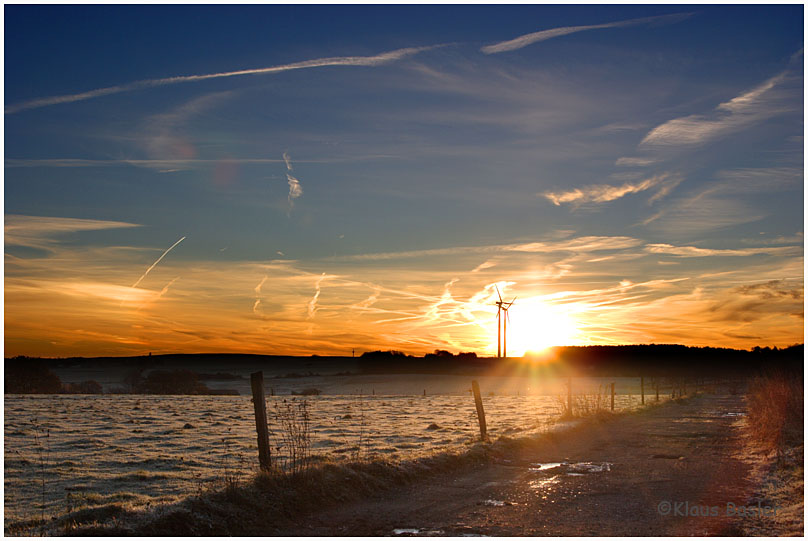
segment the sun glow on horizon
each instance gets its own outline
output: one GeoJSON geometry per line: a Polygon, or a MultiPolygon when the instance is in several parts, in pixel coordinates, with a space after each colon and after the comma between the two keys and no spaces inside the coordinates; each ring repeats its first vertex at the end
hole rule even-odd
{"type": "MultiPolygon", "coordinates": [[[[541,353],[554,346],[576,345],[580,340],[579,324],[573,316],[573,311],[564,306],[549,304],[540,297],[526,299],[522,301],[518,299],[510,310],[510,316],[507,326],[507,352],[509,357],[515,357],[522,356],[529,352],[534,353],[541,353]]],[[[493,343],[493,349],[496,353],[496,326],[494,326],[493,343]]]]}

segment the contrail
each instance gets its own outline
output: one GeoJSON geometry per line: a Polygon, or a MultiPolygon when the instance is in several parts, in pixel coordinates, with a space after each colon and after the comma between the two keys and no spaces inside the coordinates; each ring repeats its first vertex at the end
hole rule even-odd
{"type": "Polygon", "coordinates": [[[183,236],[164,252],[144,273],[133,285],[132,288],[136,288],[139,284],[149,273],[169,252],[187,237],[183,236]]]}
{"type": "Polygon", "coordinates": [[[169,289],[176,281],[180,279],[180,276],[177,276],[166,285],[161,291],[158,297],[159,298],[165,295],[169,289]]]}
{"type": "Polygon", "coordinates": [[[645,24],[662,23],[672,23],[681,21],[693,15],[693,13],[682,13],[676,14],[648,17],[595,25],[573,26],[555,28],[523,35],[510,40],[482,47],[480,50],[485,54],[494,54],[519,49],[534,43],[582,31],[608,28],[627,27],[645,24]]]}
{"type": "Polygon", "coordinates": [[[315,293],[313,297],[310,301],[308,305],[308,319],[312,319],[315,315],[318,309],[317,307],[317,303],[321,290],[321,282],[327,277],[324,271],[316,282],[315,287],[315,293]]]}
{"type": "Polygon", "coordinates": [[[265,275],[261,281],[254,289],[256,295],[256,299],[253,308],[253,312],[258,315],[263,315],[260,314],[258,309],[261,304],[261,290],[264,283],[268,280],[268,276],[265,275]]]}
{"type": "Polygon", "coordinates": [[[80,101],[108,95],[167,85],[219,78],[282,72],[291,70],[332,66],[376,66],[399,60],[439,46],[426,46],[399,49],[372,56],[361,56],[333,57],[309,60],[283,65],[210,74],[181,76],[142,80],[120,85],[102,88],[79,93],[39,98],[11,105],[5,108],[5,114],[13,114],[21,111],[59,104],[80,101]]]}

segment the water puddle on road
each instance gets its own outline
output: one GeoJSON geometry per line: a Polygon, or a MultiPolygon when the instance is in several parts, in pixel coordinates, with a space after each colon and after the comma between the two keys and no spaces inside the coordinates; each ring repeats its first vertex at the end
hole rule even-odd
{"type": "Polygon", "coordinates": [[[440,536],[445,534],[442,530],[427,530],[416,528],[398,528],[393,530],[393,534],[397,536],[440,536]]]}
{"type": "Polygon", "coordinates": [[[567,464],[566,463],[560,462],[551,462],[547,463],[535,463],[530,466],[529,471],[534,472],[543,471],[557,468],[567,464]]]}
{"type": "Polygon", "coordinates": [[[570,464],[568,465],[569,471],[569,475],[576,474],[583,474],[594,473],[609,472],[611,469],[612,463],[605,463],[579,462],[581,463],[570,464]]]}
{"type": "Polygon", "coordinates": [[[538,478],[529,481],[528,486],[545,499],[554,492],[556,487],[565,476],[572,477],[582,477],[594,474],[602,473],[611,471],[612,463],[604,462],[600,463],[592,462],[580,462],[576,463],[558,462],[553,462],[549,463],[533,463],[529,469],[532,474],[536,474],[538,478]]]}
{"type": "Polygon", "coordinates": [[[581,475],[591,473],[609,472],[613,464],[605,462],[601,463],[587,462],[570,463],[564,462],[551,462],[547,463],[533,463],[529,469],[530,472],[542,472],[561,468],[569,475],[581,475]]]}

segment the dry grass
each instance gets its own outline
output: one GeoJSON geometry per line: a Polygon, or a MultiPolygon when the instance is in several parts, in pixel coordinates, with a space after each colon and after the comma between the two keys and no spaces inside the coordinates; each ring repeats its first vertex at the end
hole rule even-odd
{"type": "Polygon", "coordinates": [[[757,378],[750,384],[748,396],[748,418],[749,428],[754,438],[769,452],[774,452],[779,456],[788,447],[802,444],[804,435],[803,425],[804,419],[804,389],[802,377],[791,374],[779,373],[757,378]]]}
{"type": "Polygon", "coordinates": [[[756,378],[750,383],[747,395],[748,406],[747,427],[757,450],[769,456],[760,456],[762,472],[757,482],[755,498],[777,508],[775,517],[767,521],[746,521],[741,526],[745,536],[804,536],[804,382],[802,374],[780,372],[756,378]]]}
{"type": "Polygon", "coordinates": [[[311,406],[307,400],[284,400],[275,403],[272,413],[275,427],[275,439],[276,463],[284,471],[291,473],[297,473],[304,470],[309,464],[311,452],[311,406]]]}
{"type": "Polygon", "coordinates": [[[555,401],[558,408],[561,420],[567,420],[601,415],[611,410],[611,398],[609,385],[600,385],[596,393],[590,394],[574,394],[572,398],[572,412],[568,406],[568,397],[564,395],[555,396],[555,401]]]}
{"type": "Polygon", "coordinates": [[[88,536],[92,535],[183,536],[281,535],[284,527],[306,513],[331,505],[385,492],[422,477],[486,462],[496,453],[497,446],[479,443],[462,453],[448,453],[397,463],[379,459],[355,463],[335,462],[312,465],[295,473],[261,472],[247,482],[220,490],[211,490],[176,503],[148,510],[107,506],[73,513],[54,525],[73,535],[88,536]]]}
{"type": "Polygon", "coordinates": [[[574,398],[574,409],[577,416],[586,417],[603,413],[610,409],[610,404],[611,398],[610,391],[610,387],[608,386],[599,386],[597,393],[584,395],[576,395],[574,398]]]}

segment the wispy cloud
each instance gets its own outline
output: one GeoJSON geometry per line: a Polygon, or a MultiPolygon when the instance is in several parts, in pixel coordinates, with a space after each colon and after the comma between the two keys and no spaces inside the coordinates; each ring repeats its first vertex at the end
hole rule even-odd
{"type": "Polygon", "coordinates": [[[19,215],[5,215],[4,237],[6,246],[23,246],[43,249],[47,249],[55,243],[54,237],[84,231],[122,228],[141,227],[137,224],[123,222],[69,218],[19,215]]]}
{"type": "Polygon", "coordinates": [[[187,237],[183,236],[170,247],[162,253],[162,254],[143,274],[132,286],[132,288],[136,288],[141,282],[150,272],[169,252],[183,241],[187,237]]]}
{"type": "Polygon", "coordinates": [[[480,264],[471,271],[473,273],[477,273],[486,269],[496,266],[495,262],[491,260],[487,260],[480,264]]]}
{"type": "Polygon", "coordinates": [[[144,165],[156,168],[164,172],[174,172],[188,167],[178,163],[167,165],[163,162],[177,160],[190,160],[197,157],[198,151],[192,137],[188,136],[185,129],[191,120],[222,102],[231,98],[236,94],[232,91],[225,91],[206,94],[192,99],[183,104],[168,111],[148,117],[143,123],[138,141],[142,144],[146,153],[151,160],[144,162],[144,165]]]}
{"type": "MultiPolygon", "coordinates": [[[[744,255],[733,250],[707,253],[689,244],[660,246],[632,237],[582,236],[562,239],[549,234],[543,242],[497,245],[496,273],[470,271],[481,262],[480,251],[467,251],[441,261],[389,260],[377,265],[364,265],[364,260],[340,262],[339,273],[322,275],[320,262],[208,260],[194,262],[193,271],[154,290],[128,287],[134,257],[143,257],[139,248],[115,246],[101,250],[72,245],[60,247],[58,268],[49,257],[6,258],[5,296],[7,309],[6,344],[13,354],[79,354],[89,348],[100,354],[141,354],[145,351],[218,351],[340,354],[356,346],[366,350],[392,348],[420,354],[438,348],[491,354],[496,349],[495,283],[508,299],[518,296],[514,309],[514,352],[530,345],[538,321],[574,316],[579,343],[616,343],[662,341],[751,347],[756,343],[727,337],[724,333],[765,336],[768,344],[791,344],[802,336],[800,291],[804,274],[799,245],[780,252],[754,246],[779,260],[747,259],[739,266],[721,255],[744,255]],[[330,293],[326,307],[319,302],[328,279],[330,293]],[[270,298],[262,291],[272,283],[271,311],[263,300],[270,298]],[[678,261],[678,266],[658,266],[656,259],[678,261]],[[36,336],[48,338],[32,349],[29,343],[36,336]],[[698,273],[687,262],[689,257],[698,258],[698,273]],[[565,273],[553,274],[551,267],[564,267],[565,273]],[[765,296],[773,296],[775,305],[765,305],[765,296]],[[98,336],[82,334],[91,328],[98,336]],[[786,283],[768,284],[785,278],[786,283]]],[[[166,256],[159,264],[168,277],[178,276],[184,264],[166,256]]]]}
{"type": "Polygon", "coordinates": [[[653,205],[657,201],[662,199],[669,195],[678,185],[684,181],[684,177],[678,176],[673,176],[668,180],[664,182],[658,190],[648,201],[648,205],[653,205]]]}
{"type": "Polygon", "coordinates": [[[168,85],[239,76],[276,73],[299,69],[304,69],[331,66],[378,66],[399,60],[433,48],[438,46],[403,48],[371,56],[355,56],[322,58],[269,67],[199,75],[179,76],[164,78],[141,80],[130,83],[92,90],[80,93],[40,98],[10,105],[5,108],[5,114],[12,114],[27,110],[53,105],[81,101],[114,94],[168,85]]]}
{"type": "Polygon", "coordinates": [[[293,169],[290,155],[286,152],[284,152],[282,157],[288,171],[286,175],[289,187],[288,200],[289,207],[287,214],[290,213],[294,206],[294,199],[298,198],[303,194],[302,185],[298,179],[290,174],[293,169]]]}
{"type": "Polygon", "coordinates": [[[486,54],[493,54],[520,49],[531,44],[566,35],[583,31],[599,29],[628,27],[649,24],[655,24],[674,23],[684,20],[693,15],[692,13],[677,14],[640,18],[595,25],[561,27],[545,30],[523,35],[513,39],[482,47],[481,51],[486,54]]]}
{"type": "Polygon", "coordinates": [[[697,145],[713,140],[752,124],[776,115],[792,111],[794,107],[779,102],[773,91],[780,85],[789,79],[789,71],[784,71],[751,90],[717,106],[713,111],[707,114],[695,114],[673,119],[651,130],[641,142],[641,146],[658,146],[697,145]]]}
{"type": "Polygon", "coordinates": [[[576,206],[587,203],[601,203],[613,201],[630,194],[642,192],[650,189],[661,184],[670,175],[664,174],[660,174],[649,178],[637,183],[627,182],[620,186],[615,186],[603,184],[599,185],[592,185],[563,192],[546,192],[539,194],[551,201],[554,205],[559,206],[564,203],[570,203],[576,206]]]}
{"type": "MultiPolygon", "coordinates": [[[[659,229],[674,233],[694,233],[757,221],[765,217],[760,207],[750,206],[747,200],[749,195],[801,189],[803,174],[801,169],[789,167],[770,167],[768,168],[743,168],[719,171],[715,176],[716,180],[697,192],[672,200],[668,206],[642,221],[642,225],[655,224],[659,229]]],[[[662,186],[660,193],[666,190],[670,186],[662,186]]]]}
{"type": "Polygon", "coordinates": [[[747,193],[769,192],[790,189],[800,188],[803,180],[803,169],[788,167],[769,167],[767,168],[743,168],[719,171],[715,176],[723,182],[713,185],[718,189],[737,194],[747,193]]]}
{"type": "Polygon", "coordinates": [[[595,251],[616,250],[631,248],[639,245],[642,242],[632,237],[620,236],[586,236],[554,242],[540,242],[509,246],[510,250],[523,252],[544,253],[564,251],[570,251],[580,253],[586,253],[595,251]]]}
{"type": "MultiPolygon", "coordinates": [[[[7,158],[4,162],[5,168],[34,168],[38,167],[57,168],[81,168],[114,167],[122,165],[128,165],[166,170],[171,168],[178,169],[185,169],[195,166],[208,166],[222,163],[222,159],[203,159],[199,158],[183,159],[179,158],[165,159],[81,159],[69,158],[47,159],[25,159],[7,158]]],[[[325,164],[375,160],[396,159],[397,156],[386,154],[370,154],[353,156],[306,160],[295,160],[299,163],[316,163],[325,164]]],[[[272,164],[283,163],[282,159],[230,157],[227,161],[236,164],[272,164]]]]}
{"type": "Polygon", "coordinates": [[[789,283],[783,280],[772,280],[767,282],[745,285],[736,287],[717,298],[705,308],[704,314],[713,321],[744,323],[750,323],[781,316],[785,314],[800,321],[804,319],[803,288],[801,284],[789,283]]]}
{"type": "MultiPolygon", "coordinates": [[[[375,261],[414,258],[422,258],[446,256],[456,256],[481,253],[516,252],[539,253],[568,252],[584,252],[621,249],[638,246],[642,242],[631,237],[619,236],[585,236],[569,239],[493,245],[451,247],[408,251],[359,254],[334,257],[329,259],[336,261],[375,261]]],[[[475,273],[494,265],[485,263],[476,268],[475,273]]]]}
{"type": "Polygon", "coordinates": [[[302,187],[298,179],[291,175],[287,173],[287,177],[289,186],[289,190],[288,199],[291,208],[293,205],[293,200],[301,196],[303,192],[302,187]]]}
{"type": "Polygon", "coordinates": [[[713,187],[689,196],[675,199],[664,209],[657,212],[640,223],[644,225],[654,224],[657,229],[671,235],[692,234],[729,227],[735,225],[757,221],[765,217],[759,208],[752,207],[742,201],[727,197],[718,189],[713,187]]]}
{"type": "Polygon", "coordinates": [[[798,246],[774,247],[749,248],[737,249],[716,249],[702,248],[691,246],[676,246],[669,244],[660,243],[646,245],[645,250],[650,253],[672,255],[680,257],[710,257],[721,256],[742,257],[758,255],[798,256],[802,254],[802,248],[798,246]]]}
{"type": "Polygon", "coordinates": [[[646,166],[651,165],[657,162],[658,160],[654,158],[644,157],[622,157],[615,161],[615,165],[619,166],[636,167],[642,167],[646,166]]]}

